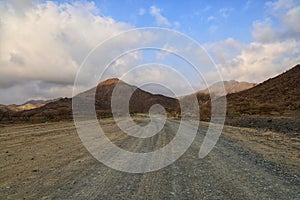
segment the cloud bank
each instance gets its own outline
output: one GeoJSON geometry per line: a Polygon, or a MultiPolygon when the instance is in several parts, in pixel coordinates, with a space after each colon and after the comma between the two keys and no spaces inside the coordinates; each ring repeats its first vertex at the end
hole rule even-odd
{"type": "Polygon", "coordinates": [[[12,2],[0,3],[0,28],[1,32],[0,39],[0,83],[1,103],[21,103],[31,98],[55,98],[59,96],[71,96],[73,82],[77,71],[84,58],[95,45],[112,36],[131,27],[128,24],[116,21],[108,17],[101,17],[94,3],[84,2],[85,3],[76,2],[71,4],[67,3],[61,3],[47,2],[43,4],[20,4],[12,2]]]}
{"type": "MultiPolygon", "coordinates": [[[[20,104],[30,99],[47,99],[68,96],[72,95],[73,82],[77,72],[84,59],[91,49],[108,38],[133,27],[127,23],[116,21],[112,18],[103,16],[93,2],[83,2],[61,3],[50,2],[40,3],[29,0],[23,1],[14,0],[6,2],[0,1],[0,103],[5,104],[16,103],[20,104]]],[[[242,43],[234,38],[228,38],[222,41],[204,44],[204,46],[212,56],[220,70],[225,81],[233,79],[241,81],[259,82],[283,72],[294,65],[300,62],[300,13],[300,4],[290,0],[279,0],[266,2],[266,18],[253,23],[252,36],[254,40],[250,43],[242,43]]],[[[139,64],[144,54],[136,52],[118,60],[111,67],[110,75],[122,76],[131,67],[139,64]]],[[[160,27],[172,27],[177,22],[171,23],[162,13],[161,9],[151,5],[149,13],[160,27]]],[[[176,87],[176,80],[170,79],[167,72],[152,67],[144,73],[149,77],[153,77],[176,87]]],[[[204,73],[207,83],[213,83],[216,79],[216,71],[204,73]]],[[[128,81],[134,83],[142,78],[143,73],[139,70],[136,75],[127,76],[128,81]]],[[[170,56],[165,53],[155,52],[153,59],[161,62],[170,56]]],[[[140,37],[134,38],[124,38],[124,42],[131,43],[142,42],[140,37]]],[[[236,10],[230,9],[224,9],[219,11],[225,17],[236,10]]],[[[188,74],[189,70],[183,67],[177,69],[184,74],[188,74]]],[[[138,15],[145,15],[147,10],[140,8],[138,15]]],[[[166,41],[165,49],[173,49],[166,41]]],[[[184,92],[185,87],[177,87],[184,92]]],[[[148,35],[149,40],[156,36],[148,35]]],[[[194,88],[200,88],[198,84],[194,88]]],[[[209,20],[214,20],[212,16],[209,20]]]]}
{"type": "MultiPolygon", "coordinates": [[[[252,34],[254,41],[249,44],[245,44],[238,41],[233,38],[229,38],[215,43],[205,44],[205,46],[216,62],[225,80],[232,79],[242,81],[256,82],[258,83],[287,70],[300,62],[300,23],[298,22],[300,18],[300,4],[290,0],[280,0],[278,1],[271,1],[266,3],[266,9],[268,13],[267,17],[261,21],[257,21],[253,22],[253,27],[252,34]]],[[[213,81],[215,76],[214,72],[205,74],[207,79],[213,81]]]]}

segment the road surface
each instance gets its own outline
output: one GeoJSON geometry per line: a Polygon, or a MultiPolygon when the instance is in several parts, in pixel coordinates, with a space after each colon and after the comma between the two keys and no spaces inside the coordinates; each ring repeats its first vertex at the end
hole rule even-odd
{"type": "MultiPolygon", "coordinates": [[[[199,149],[203,141],[208,123],[201,123],[196,137],[193,143],[184,155],[174,163],[158,171],[141,174],[133,174],[117,171],[106,166],[92,157],[82,144],[76,132],[73,122],[53,122],[40,124],[1,125],[0,130],[0,199],[151,199],[300,199],[300,161],[299,138],[288,138],[281,134],[226,126],[215,148],[203,159],[198,158],[199,149]]],[[[121,132],[111,119],[103,119],[101,123],[108,136],[116,145],[133,152],[149,152],[168,144],[176,133],[179,122],[175,120],[167,120],[165,127],[156,135],[147,139],[136,139],[121,132]]],[[[147,124],[148,120],[137,116],[134,121],[141,125],[147,124]]]]}

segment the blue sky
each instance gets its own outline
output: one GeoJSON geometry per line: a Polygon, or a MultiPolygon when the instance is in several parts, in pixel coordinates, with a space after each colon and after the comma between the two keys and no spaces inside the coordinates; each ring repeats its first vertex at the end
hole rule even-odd
{"type": "MultiPolygon", "coordinates": [[[[120,1],[114,0],[96,1],[76,1],[64,0],[56,1],[34,0],[16,0],[0,1],[0,104],[21,103],[29,99],[48,99],[72,95],[74,81],[82,63],[89,53],[95,46],[113,36],[130,29],[146,27],[155,27],[166,28],[183,33],[196,41],[204,48],[215,63],[219,71],[212,71],[205,68],[202,72],[204,78],[208,84],[215,83],[219,72],[224,80],[235,80],[259,83],[283,72],[300,63],[300,0],[277,0],[257,1],[253,0],[237,1],[144,1],[130,0],[120,1]]],[[[153,58],[152,62],[173,63],[174,59],[165,62],[161,59],[169,59],[169,55],[154,53],[145,60],[146,53],[135,52],[117,60],[109,71],[111,77],[120,77],[124,75],[129,67],[149,63],[149,58],[153,58]]],[[[143,82],[143,72],[149,78],[155,78],[184,93],[188,90],[175,78],[169,78],[167,72],[151,66],[149,69],[129,76],[128,82],[136,84],[137,77],[143,82]]],[[[116,44],[112,47],[117,49],[124,44],[133,45],[151,39],[151,34],[140,39],[139,34],[120,40],[120,44],[116,44]]],[[[185,66],[179,66],[178,69],[187,74],[189,80],[193,80],[191,84],[197,89],[205,87],[192,78],[193,73],[185,66]]],[[[163,46],[170,50],[177,51],[167,40],[163,46]]],[[[84,84],[77,87],[85,90],[84,84]]],[[[92,68],[87,74],[93,74],[92,68]]]]}
{"type": "Polygon", "coordinates": [[[186,34],[195,39],[200,43],[222,40],[231,37],[235,38],[242,42],[249,42],[253,40],[251,33],[253,22],[265,18],[268,14],[266,7],[266,1],[240,1],[236,0],[232,1],[183,1],[150,1],[128,0],[122,1],[113,0],[109,1],[94,1],[99,10],[99,14],[104,16],[111,17],[116,20],[125,22],[135,27],[142,27],[155,26],[172,28],[186,34]],[[157,23],[155,16],[151,15],[151,7],[154,7],[160,10],[160,14],[169,21],[169,25],[157,23]]]}

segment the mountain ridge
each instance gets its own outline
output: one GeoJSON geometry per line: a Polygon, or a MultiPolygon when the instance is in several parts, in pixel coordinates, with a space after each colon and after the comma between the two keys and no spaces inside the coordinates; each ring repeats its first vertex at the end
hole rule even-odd
{"type": "MultiPolygon", "coordinates": [[[[279,75],[254,86],[253,82],[244,85],[250,88],[234,93],[230,93],[226,94],[227,104],[227,117],[246,115],[300,115],[300,65],[298,64],[289,70],[279,75]]],[[[178,99],[148,92],[136,87],[116,78],[112,78],[99,83],[96,87],[81,93],[82,102],[83,106],[86,99],[95,98],[95,106],[98,116],[111,116],[111,98],[114,86],[119,83],[127,92],[134,91],[130,100],[130,112],[135,113],[147,113],[153,104],[159,104],[163,105],[168,113],[173,115],[179,116],[180,110],[178,99]]],[[[40,121],[72,119],[72,98],[62,98],[50,102],[44,105],[30,110],[14,111],[3,105],[0,106],[0,120],[12,121],[16,120],[27,121],[35,120],[40,121]]],[[[210,120],[211,95],[206,92],[200,91],[196,93],[200,110],[200,115],[202,120],[210,120]]],[[[224,84],[230,83],[234,85],[241,82],[229,81],[224,84]]],[[[213,101],[217,101],[225,96],[213,99],[213,101]]],[[[116,98],[122,98],[122,94],[116,98]]],[[[188,98],[188,95],[182,98],[188,98]]]]}
{"type": "Polygon", "coordinates": [[[227,108],[229,115],[240,114],[290,114],[294,112],[299,112],[300,108],[300,64],[295,65],[295,66],[283,73],[267,80],[259,84],[254,87],[237,93],[229,94],[226,96],[227,100],[227,108]]]}
{"type": "MultiPolygon", "coordinates": [[[[108,79],[100,83],[95,87],[81,93],[71,98],[61,98],[55,101],[50,102],[40,107],[35,108],[30,110],[14,111],[8,109],[7,107],[0,109],[0,120],[13,121],[52,121],[68,119],[72,119],[72,99],[75,98],[79,98],[79,102],[84,106],[86,102],[90,102],[91,98],[94,98],[95,105],[97,116],[100,117],[110,116],[112,112],[111,109],[111,98],[114,88],[117,84],[121,86],[125,91],[129,91],[133,92],[130,100],[129,107],[130,113],[138,113],[136,112],[144,113],[148,112],[150,108],[153,104],[159,104],[163,106],[168,113],[176,113],[179,106],[178,100],[173,98],[164,96],[159,94],[152,94],[148,92],[134,86],[128,84],[123,81],[116,78],[111,78],[113,79],[108,79]]],[[[117,98],[123,94],[118,94],[117,98]]]]}

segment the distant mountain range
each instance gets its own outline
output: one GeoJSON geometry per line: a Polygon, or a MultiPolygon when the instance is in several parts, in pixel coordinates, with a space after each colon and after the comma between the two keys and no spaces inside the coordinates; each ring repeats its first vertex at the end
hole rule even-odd
{"type": "MultiPolygon", "coordinates": [[[[300,115],[300,66],[299,64],[286,72],[257,85],[253,83],[230,81],[223,82],[226,93],[217,90],[221,83],[217,83],[204,90],[200,91],[196,93],[200,110],[201,119],[208,120],[210,117],[210,100],[212,96],[213,101],[217,101],[226,95],[227,101],[227,116],[254,115],[300,115]],[[209,90],[214,92],[210,95],[209,90]]],[[[78,98],[83,107],[91,98],[95,98],[95,108],[99,117],[111,116],[111,97],[114,89],[117,83],[127,92],[133,92],[129,105],[131,113],[147,113],[153,104],[160,104],[165,108],[168,113],[174,116],[179,115],[180,111],[179,101],[173,98],[147,92],[136,87],[128,84],[118,79],[114,78],[100,83],[95,87],[76,96],[73,98],[78,98]]],[[[0,105],[0,121],[40,121],[72,119],[72,98],[61,98],[56,100],[46,101],[33,100],[21,105],[0,105]]],[[[120,94],[117,96],[121,102],[124,97],[120,94]]],[[[190,95],[181,98],[190,98],[190,95]]]]}
{"type": "MultiPolygon", "coordinates": [[[[12,104],[5,106],[7,109],[14,111],[20,111],[29,110],[44,106],[45,105],[48,103],[56,101],[62,98],[56,98],[58,99],[44,100],[30,100],[20,105],[12,104]]],[[[2,106],[3,109],[4,105],[1,105],[0,104],[0,109],[1,107],[2,106]]]]}
{"type": "Polygon", "coordinates": [[[253,87],[257,84],[256,83],[240,82],[233,80],[228,81],[218,82],[210,86],[206,89],[205,90],[201,90],[197,93],[208,94],[209,94],[214,98],[216,98],[227,95],[228,94],[235,93],[252,88],[253,87]],[[221,88],[224,86],[225,91],[221,88]],[[210,93],[211,91],[211,95],[210,93]]]}

